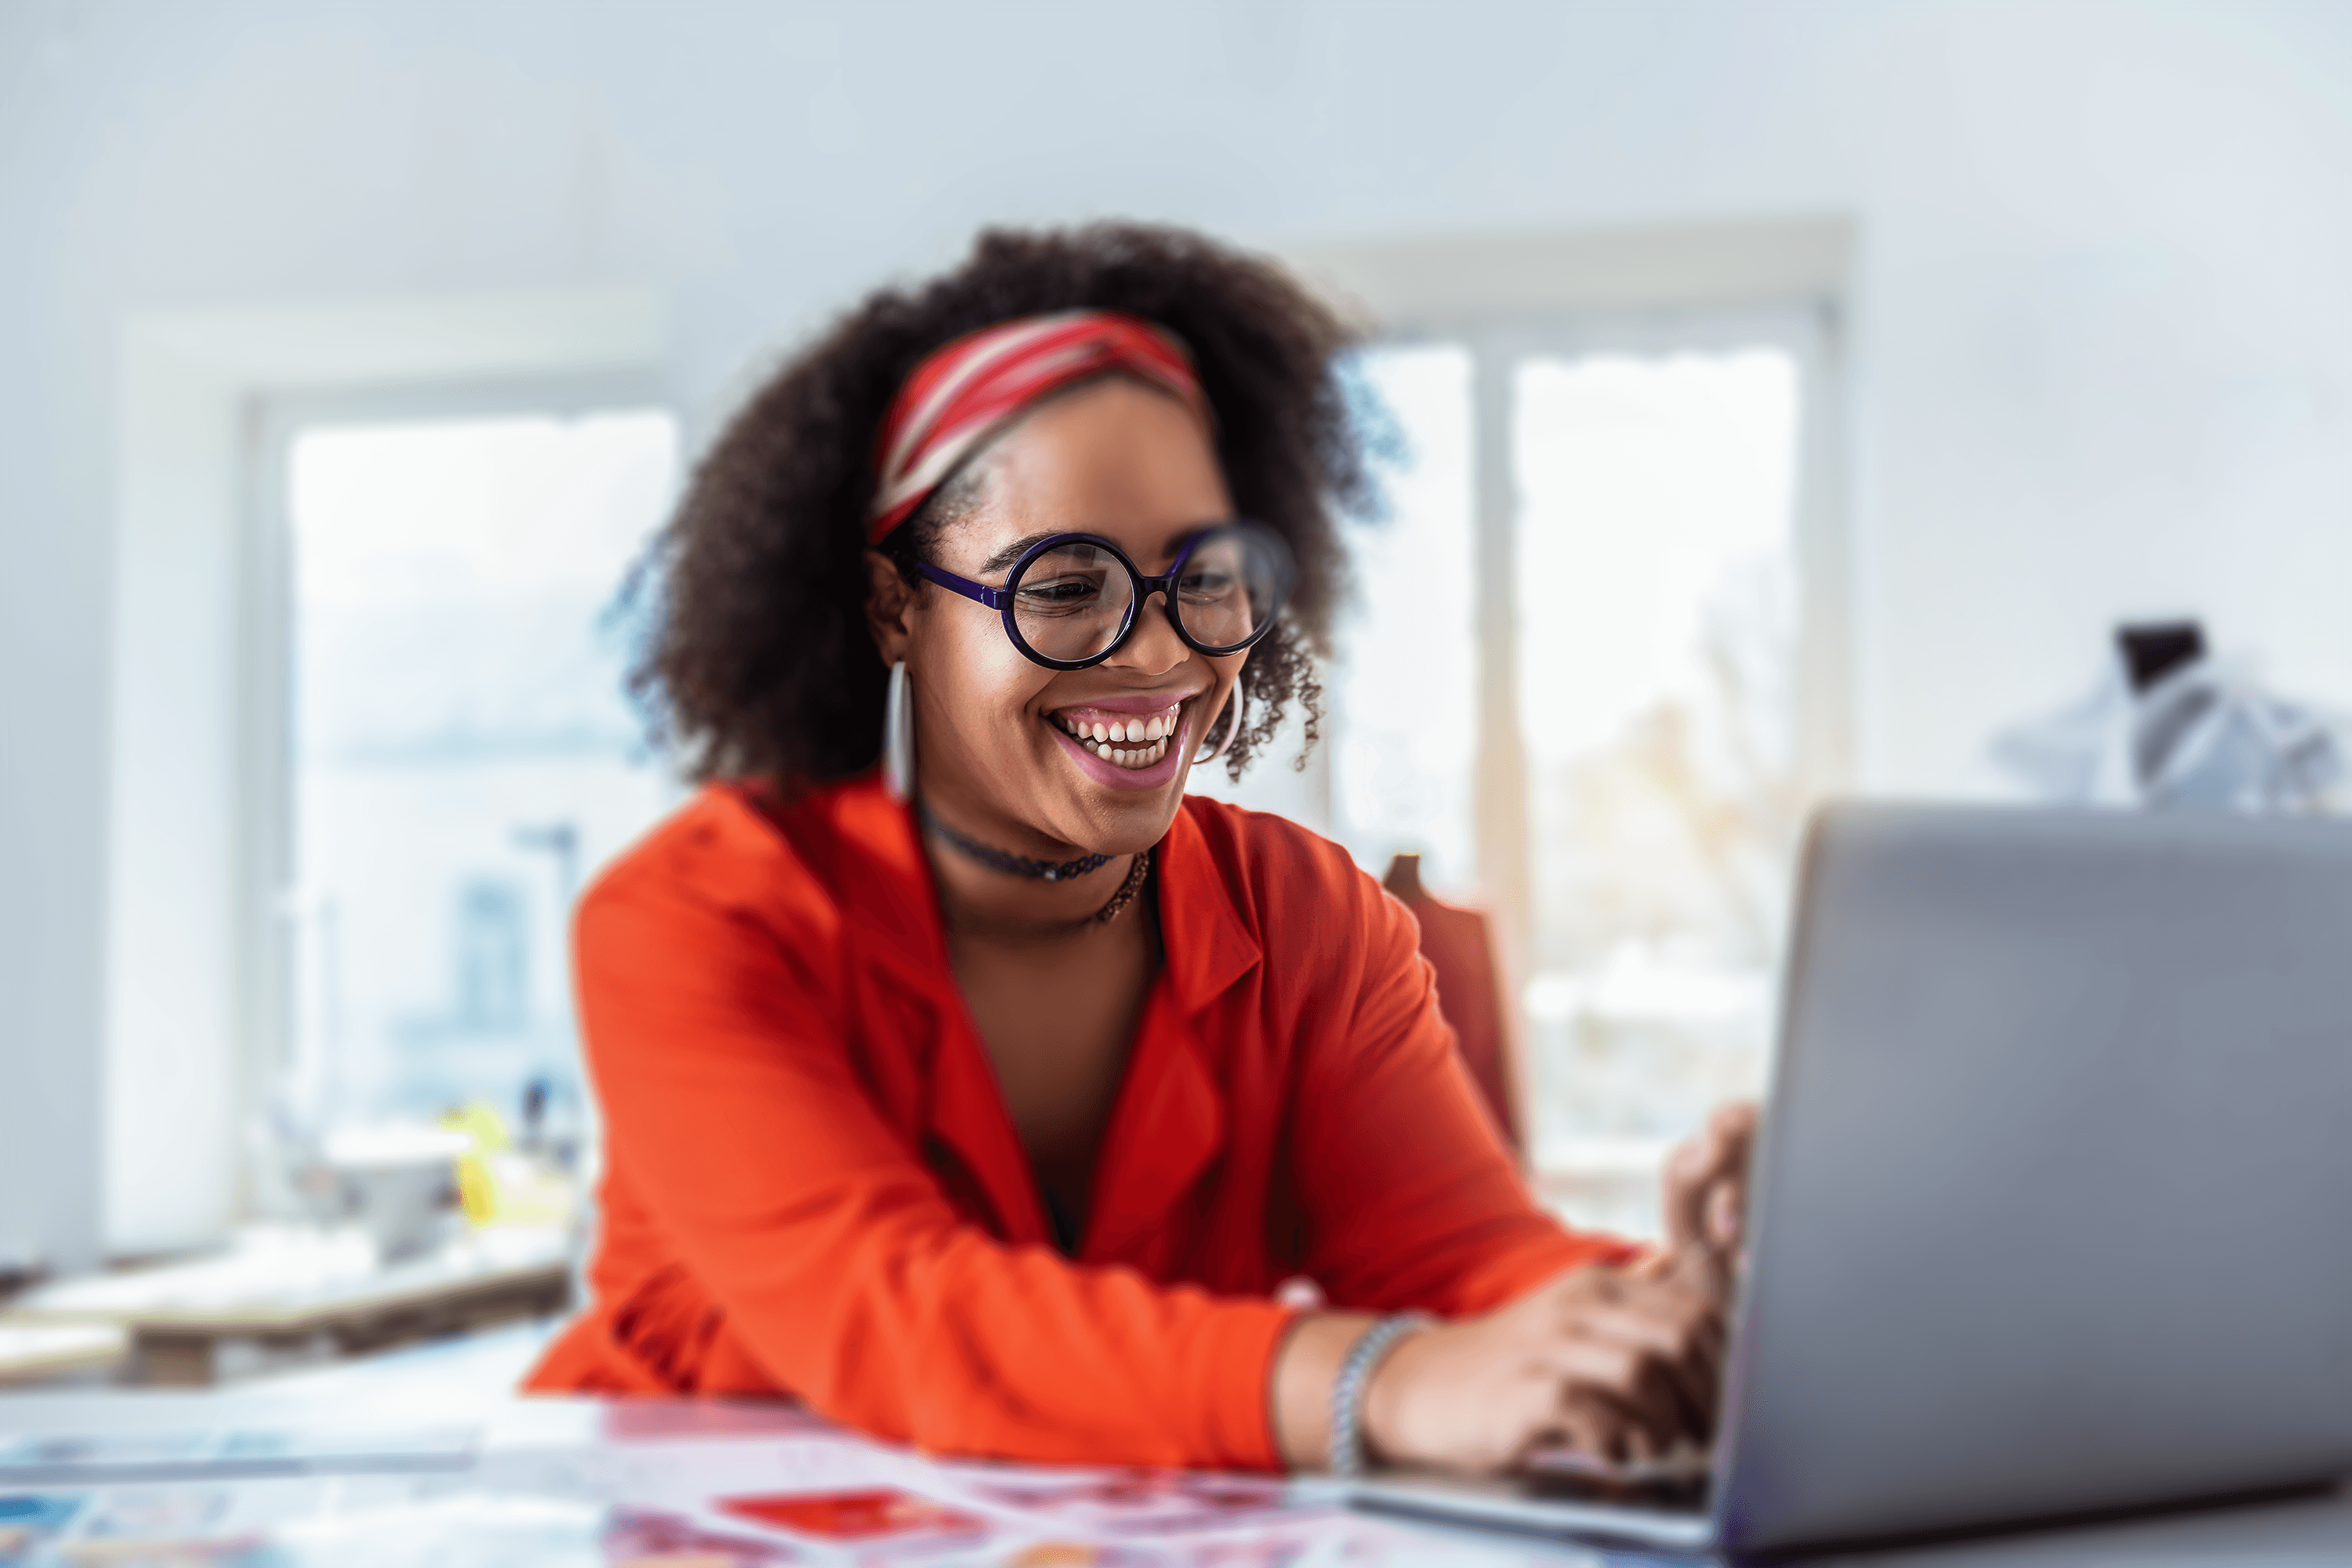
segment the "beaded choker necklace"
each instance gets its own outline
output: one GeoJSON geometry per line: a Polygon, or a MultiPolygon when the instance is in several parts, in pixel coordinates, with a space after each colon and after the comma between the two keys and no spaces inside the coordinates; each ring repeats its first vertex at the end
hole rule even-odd
{"type": "Polygon", "coordinates": [[[920,817],[926,828],[963,855],[999,872],[1029,879],[1057,882],[1087,875],[1108,863],[1113,857],[1092,853],[1064,862],[1052,862],[1017,856],[971,839],[945,824],[925,805],[920,807],[920,817]]]}
{"type": "Polygon", "coordinates": [[[1035,921],[1006,916],[982,916],[960,909],[942,893],[942,914],[950,930],[1012,943],[1056,942],[1080,935],[1093,929],[1108,926],[1137,901],[1149,884],[1157,849],[1136,853],[1123,883],[1097,910],[1070,919],[1035,921]]]}

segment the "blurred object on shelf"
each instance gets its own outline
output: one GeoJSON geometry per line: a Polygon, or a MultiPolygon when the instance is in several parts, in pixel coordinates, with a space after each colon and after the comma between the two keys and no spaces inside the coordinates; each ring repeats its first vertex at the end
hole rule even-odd
{"type": "Polygon", "coordinates": [[[381,1261],[389,1264],[428,1251],[445,1237],[447,1217],[456,1204],[456,1162],[474,1148],[467,1134],[443,1127],[388,1122],[339,1129],[323,1140],[322,1160],[341,1184],[344,1213],[363,1225],[381,1261]]]}
{"type": "Polygon", "coordinates": [[[543,1131],[547,1092],[543,1080],[534,1079],[524,1094],[524,1138],[519,1144],[494,1107],[476,1100],[443,1114],[440,1125],[467,1140],[467,1150],[457,1157],[455,1169],[460,1206],[470,1225],[519,1224],[557,1227],[568,1226],[575,1215],[575,1186],[571,1174],[551,1158],[543,1131]]]}
{"type": "Polygon", "coordinates": [[[0,1321],[0,1384],[26,1384],[101,1379],[125,1360],[130,1346],[130,1333],[120,1325],[106,1323],[55,1323],[13,1324],[0,1321]]]}
{"type": "Polygon", "coordinates": [[[37,1283],[44,1277],[46,1270],[38,1259],[29,1253],[12,1251],[0,1252],[0,1304],[4,1304],[10,1296],[37,1283]]]}
{"type": "Polygon", "coordinates": [[[2121,626],[2098,683],[2089,695],[2063,710],[2011,726],[1993,737],[1993,760],[2042,800],[2097,805],[2265,813],[2306,813],[2345,808],[2347,803],[2342,718],[2263,693],[2254,679],[2249,659],[2211,656],[2201,626],[2195,620],[2121,626]]]}
{"type": "Polygon", "coordinates": [[[1442,901],[1429,893],[1421,880],[1419,853],[1394,855],[1381,885],[1411,911],[1418,924],[1420,952],[1434,971],[1440,1013],[1455,1032],[1457,1050],[1507,1147],[1523,1157],[1525,1145],[1511,1047],[1507,1035],[1491,926],[1485,913],[1442,901]]]}

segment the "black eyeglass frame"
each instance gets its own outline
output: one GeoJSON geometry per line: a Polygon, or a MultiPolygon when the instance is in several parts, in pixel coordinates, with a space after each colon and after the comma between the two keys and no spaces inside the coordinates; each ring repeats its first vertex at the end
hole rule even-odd
{"type": "Polygon", "coordinates": [[[1271,527],[1245,519],[1233,519],[1205,526],[1188,535],[1167,573],[1156,578],[1144,574],[1117,542],[1091,532],[1066,532],[1045,537],[1024,552],[1008,571],[1002,588],[993,587],[919,560],[918,570],[927,579],[999,613],[1006,635],[1018,651],[1036,664],[1061,671],[1091,668],[1108,658],[1133,635],[1142,607],[1153,593],[1161,595],[1163,610],[1181,642],[1207,657],[1223,657],[1248,648],[1273,629],[1297,581],[1296,562],[1286,540],[1271,527]],[[1017,629],[1014,612],[1018,585],[1029,566],[1042,555],[1076,542],[1105,550],[1129,574],[1134,590],[1119,630],[1099,652],[1076,661],[1049,658],[1031,646],[1017,629]],[[1279,580],[1266,617],[1247,637],[1227,646],[1207,645],[1189,632],[1177,610],[1176,584],[1196,547],[1211,535],[1239,529],[1268,543],[1279,569],[1279,580]]]}

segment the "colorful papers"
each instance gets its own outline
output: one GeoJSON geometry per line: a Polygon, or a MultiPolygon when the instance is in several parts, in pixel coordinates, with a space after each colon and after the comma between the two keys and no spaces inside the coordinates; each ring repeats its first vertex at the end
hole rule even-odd
{"type": "Polygon", "coordinates": [[[1286,1487],[1278,1482],[1251,1478],[1171,1471],[1125,1470],[1068,1477],[1032,1472],[1016,1477],[970,1481],[972,1494],[1006,1509],[1068,1527],[1121,1536],[1164,1534],[1232,1527],[1297,1508],[1286,1487]]]}
{"type": "Polygon", "coordinates": [[[770,1538],[708,1530],[677,1512],[625,1507],[614,1510],[604,1529],[602,1544],[607,1568],[764,1568],[798,1560],[798,1554],[788,1545],[770,1538]]]}
{"type": "Polygon", "coordinates": [[[0,1563],[13,1563],[26,1560],[37,1549],[55,1539],[81,1510],[86,1500],[81,1494],[0,1494],[0,1563]]]}
{"type": "MultiPolygon", "coordinates": [[[[800,1418],[776,1422],[706,1412],[631,1424],[630,1438],[464,1450],[470,1462],[460,1469],[420,1468],[24,1488],[0,1483],[0,1568],[1375,1568],[1441,1558],[1465,1568],[1496,1568],[1520,1555],[1500,1545],[1447,1543],[1339,1509],[1327,1492],[1264,1477],[940,1462],[800,1418]]],[[[377,1436],[254,1426],[203,1436],[0,1437],[0,1452],[49,1466],[331,1465],[402,1457],[377,1436]]],[[[456,1452],[446,1439],[410,1445],[411,1457],[456,1452]]],[[[1572,1550],[1547,1548],[1549,1559],[1575,1561],[1572,1550]]]]}
{"type": "Polygon", "coordinates": [[[897,1488],[883,1487],[824,1492],[773,1494],[719,1498],[715,1506],[729,1515],[792,1531],[797,1536],[826,1543],[929,1547],[984,1540],[991,1532],[989,1522],[977,1515],[897,1488]]]}

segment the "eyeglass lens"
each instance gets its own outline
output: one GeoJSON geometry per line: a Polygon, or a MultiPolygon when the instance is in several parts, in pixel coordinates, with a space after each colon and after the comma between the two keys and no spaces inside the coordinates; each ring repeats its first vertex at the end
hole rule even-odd
{"type": "Polygon", "coordinates": [[[1076,661],[1092,658],[1114,646],[1132,616],[1135,583],[1127,567],[1115,555],[1097,545],[1073,540],[1031,559],[1013,584],[1014,626],[1022,640],[1037,654],[1055,660],[1076,661]]]}
{"type": "Polygon", "coordinates": [[[1228,528],[1211,531],[1198,540],[1182,563],[1174,605],[1187,634],[1211,650],[1236,647],[1253,638],[1276,613],[1285,586],[1285,562],[1274,537],[1257,529],[1228,528]]]}
{"type": "MultiPolygon", "coordinates": [[[[1012,584],[1014,627],[1023,642],[1038,655],[1061,662],[1092,658],[1116,645],[1133,617],[1136,581],[1118,557],[1100,546],[1073,540],[1032,558],[1012,584]]],[[[1198,538],[1182,563],[1174,595],[1176,615],[1192,638],[1212,651],[1236,647],[1249,641],[1276,612],[1285,585],[1286,564],[1278,540],[1256,528],[1222,528],[1198,538]]]]}

